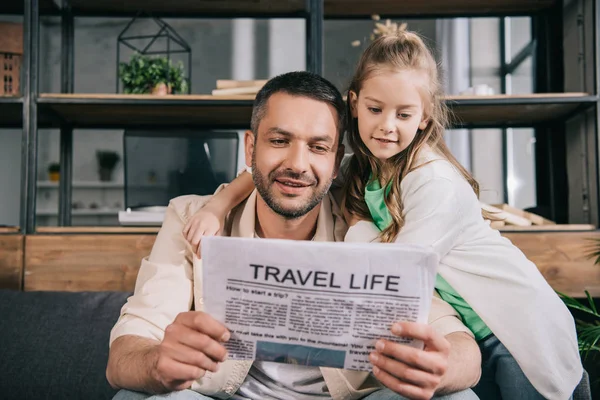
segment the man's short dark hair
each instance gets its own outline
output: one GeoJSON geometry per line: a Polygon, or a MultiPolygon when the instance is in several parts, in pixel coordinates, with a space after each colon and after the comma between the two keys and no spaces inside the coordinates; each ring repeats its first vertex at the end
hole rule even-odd
{"type": "Polygon", "coordinates": [[[285,93],[294,96],[299,96],[308,98],[323,102],[332,106],[336,109],[338,115],[337,128],[338,126],[339,144],[343,142],[343,135],[345,131],[346,117],[346,107],[342,96],[338,89],[330,82],[322,77],[316,74],[304,71],[284,73],[271,79],[261,88],[254,101],[251,122],[251,129],[255,136],[258,134],[258,127],[262,119],[266,115],[268,99],[275,93],[285,93]]]}

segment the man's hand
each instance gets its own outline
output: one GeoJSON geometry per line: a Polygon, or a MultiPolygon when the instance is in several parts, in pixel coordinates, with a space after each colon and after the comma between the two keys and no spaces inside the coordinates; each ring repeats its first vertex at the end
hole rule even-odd
{"type": "Polygon", "coordinates": [[[425,349],[421,350],[382,339],[377,342],[375,352],[371,353],[370,360],[373,365],[373,373],[380,382],[393,391],[408,398],[417,400],[424,399],[431,399],[435,394],[447,369],[450,349],[450,344],[444,337],[432,329],[429,325],[409,322],[402,322],[392,325],[391,332],[396,336],[423,340],[425,349]]]}
{"type": "Polygon", "coordinates": [[[218,368],[218,363],[225,361],[227,355],[226,348],[219,342],[225,342],[229,340],[230,334],[227,328],[206,313],[195,311],[179,313],[174,322],[166,328],[164,339],[157,347],[157,357],[151,373],[156,381],[167,391],[174,391],[188,389],[194,381],[203,376],[207,371],[216,372],[218,368]]]}

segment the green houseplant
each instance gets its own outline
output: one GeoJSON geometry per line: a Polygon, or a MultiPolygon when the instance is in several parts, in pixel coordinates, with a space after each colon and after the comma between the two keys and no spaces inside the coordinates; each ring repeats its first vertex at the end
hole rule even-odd
{"type": "Polygon", "coordinates": [[[127,94],[180,94],[187,93],[188,86],[184,73],[183,63],[180,62],[175,65],[167,57],[151,57],[137,53],[136,52],[128,63],[122,62],[119,66],[119,76],[123,84],[123,91],[127,94]]]}
{"type": "MultiPolygon", "coordinates": [[[[583,318],[577,320],[577,330],[580,350],[583,356],[587,356],[591,352],[600,353],[600,314],[595,304],[594,300],[586,289],[585,293],[587,300],[587,306],[585,303],[559,292],[558,293],[565,303],[569,308],[576,311],[583,318]]],[[[595,265],[600,265],[600,239],[591,239],[586,255],[588,259],[593,259],[595,265]]]]}
{"type": "Polygon", "coordinates": [[[587,299],[588,306],[580,301],[564,294],[560,293],[559,294],[567,306],[572,309],[580,312],[585,318],[576,320],[576,326],[578,335],[579,347],[581,353],[584,358],[590,355],[591,351],[595,353],[600,352],[600,314],[596,307],[593,299],[587,290],[585,292],[587,299]]]}
{"type": "MultiPolygon", "coordinates": [[[[585,292],[586,298],[585,302],[579,300],[558,292],[566,306],[570,308],[576,320],[576,326],[579,348],[585,368],[590,375],[590,381],[592,386],[593,398],[600,390],[600,327],[600,314],[598,308],[594,299],[587,290],[585,292]]],[[[588,250],[587,257],[594,260],[594,265],[600,265],[600,239],[591,239],[591,244],[588,250]]]]}

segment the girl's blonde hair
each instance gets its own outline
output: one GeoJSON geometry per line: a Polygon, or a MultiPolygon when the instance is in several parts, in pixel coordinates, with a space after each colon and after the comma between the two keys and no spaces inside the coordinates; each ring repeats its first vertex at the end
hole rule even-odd
{"type": "Polygon", "coordinates": [[[348,141],[354,152],[354,156],[351,160],[345,185],[343,207],[352,214],[364,219],[372,219],[365,201],[365,188],[370,178],[377,179],[384,177],[383,188],[391,181],[391,189],[385,197],[385,202],[393,220],[391,225],[381,232],[381,241],[386,242],[393,242],[404,224],[400,182],[410,172],[417,168],[417,155],[424,146],[430,146],[433,150],[442,155],[457,168],[472,187],[477,196],[479,196],[479,185],[471,175],[456,159],[450,152],[443,139],[444,130],[447,125],[449,114],[442,97],[443,93],[438,75],[437,62],[419,35],[413,32],[401,30],[390,35],[384,35],[373,41],[363,53],[349,87],[347,106],[348,130],[348,141]],[[418,131],[413,141],[406,150],[384,161],[374,157],[362,141],[359,133],[357,119],[353,117],[349,92],[354,92],[358,97],[364,81],[383,70],[395,71],[410,70],[426,73],[430,85],[423,89],[424,117],[428,122],[426,129],[418,131]]]}

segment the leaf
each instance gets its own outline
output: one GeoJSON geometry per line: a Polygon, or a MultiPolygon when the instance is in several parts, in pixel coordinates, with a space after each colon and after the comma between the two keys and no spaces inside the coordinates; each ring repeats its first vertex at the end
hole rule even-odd
{"type": "MultiPolygon", "coordinates": [[[[557,291],[556,293],[559,295],[567,307],[578,310],[584,312],[593,316],[600,317],[596,310],[586,306],[579,301],[567,295],[557,291]]],[[[589,297],[589,292],[585,291],[585,292],[589,297]]]]}
{"type": "Polygon", "coordinates": [[[600,341],[600,325],[589,325],[587,326],[581,326],[578,330],[578,337],[580,350],[582,350],[584,354],[584,357],[587,357],[591,351],[596,351],[600,350],[598,344],[600,341]]]}
{"type": "Polygon", "coordinates": [[[594,264],[598,265],[599,263],[600,265],[600,239],[596,238],[589,238],[588,241],[588,245],[587,245],[585,250],[586,252],[585,256],[589,259],[594,259],[594,264]]]}
{"type": "Polygon", "coordinates": [[[595,303],[592,297],[589,292],[590,291],[585,290],[585,292],[586,296],[591,308],[595,314],[598,314],[595,303]]]}
{"type": "Polygon", "coordinates": [[[174,93],[187,93],[187,84],[185,74],[184,64],[181,60],[175,65],[166,57],[151,57],[138,53],[134,53],[128,63],[123,62],[119,64],[119,76],[123,84],[125,93],[131,93],[135,94],[150,93],[157,84],[164,83],[172,88],[174,93]]]}
{"type": "Polygon", "coordinates": [[[577,320],[576,323],[576,327],[578,335],[578,340],[579,350],[583,357],[587,358],[590,352],[600,352],[600,315],[589,292],[586,289],[585,294],[590,307],[569,296],[559,292],[557,292],[567,307],[586,313],[588,316],[592,316],[592,322],[577,320]]]}

